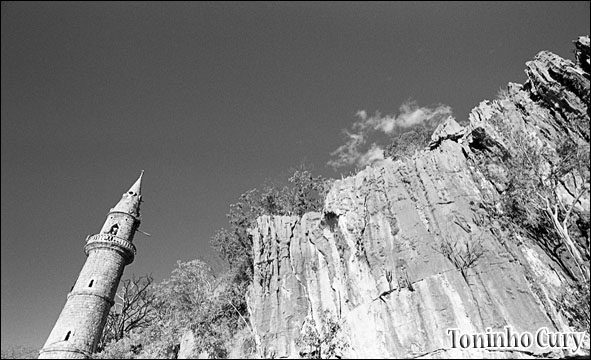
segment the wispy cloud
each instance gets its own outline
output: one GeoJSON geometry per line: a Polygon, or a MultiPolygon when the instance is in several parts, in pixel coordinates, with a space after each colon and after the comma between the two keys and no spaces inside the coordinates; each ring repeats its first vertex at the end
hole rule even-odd
{"type": "Polygon", "coordinates": [[[365,110],[360,110],[355,114],[358,120],[353,123],[351,131],[345,129],[346,140],[345,144],[341,146],[331,153],[332,158],[327,164],[335,168],[354,165],[363,167],[377,160],[384,159],[384,148],[372,141],[370,146],[366,150],[362,150],[373,135],[381,133],[391,136],[410,127],[420,125],[431,125],[440,122],[452,114],[451,108],[446,105],[438,105],[434,107],[419,107],[415,101],[408,100],[400,106],[398,115],[388,115],[382,116],[379,112],[373,116],[369,116],[365,110]]]}
{"type": "Polygon", "coordinates": [[[362,156],[359,151],[359,148],[366,142],[361,131],[357,134],[353,134],[346,130],[343,130],[347,137],[346,142],[330,154],[335,159],[332,159],[327,163],[334,168],[351,165],[354,165],[362,156]]]}

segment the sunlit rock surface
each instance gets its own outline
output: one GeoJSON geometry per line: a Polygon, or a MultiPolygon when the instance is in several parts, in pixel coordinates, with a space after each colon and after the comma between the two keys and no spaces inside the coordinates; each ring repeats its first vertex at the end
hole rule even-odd
{"type": "MultiPolygon", "coordinates": [[[[336,181],[327,197],[322,213],[307,213],[303,217],[265,216],[258,219],[258,227],[252,230],[254,258],[254,283],[249,296],[252,323],[262,356],[282,358],[308,355],[298,340],[310,325],[320,331],[327,318],[341,325],[336,337],[340,345],[333,351],[336,356],[361,358],[388,357],[404,358],[419,357],[449,358],[456,357],[510,358],[539,356],[560,357],[571,353],[533,347],[523,350],[497,349],[452,349],[449,328],[459,328],[462,333],[503,331],[509,324],[516,333],[535,332],[543,326],[552,331],[571,331],[565,317],[557,312],[556,302],[567,278],[563,269],[532,239],[505,228],[486,210],[498,207],[500,195],[504,190],[502,166],[489,170],[497,175],[494,182],[485,177],[474,164],[475,152],[486,151],[501,158],[506,150],[505,141],[490,124],[492,118],[506,122],[519,131],[525,131],[555,146],[567,137],[578,143],[589,143],[589,38],[584,36],[576,42],[577,65],[544,50],[525,66],[529,80],[523,85],[509,84],[506,98],[493,101],[484,101],[471,112],[468,126],[462,127],[452,117],[435,132],[429,148],[404,161],[384,160],[350,177],[336,181]],[[482,255],[463,272],[442,253],[441,243],[446,241],[463,246],[481,244],[482,255]]],[[[589,199],[587,194],[574,210],[581,219],[589,218],[589,199]]],[[[562,195],[568,200],[584,183],[562,184],[562,195]]],[[[580,354],[589,354],[588,337],[580,354]]],[[[589,266],[588,249],[585,260],[589,266]]]]}

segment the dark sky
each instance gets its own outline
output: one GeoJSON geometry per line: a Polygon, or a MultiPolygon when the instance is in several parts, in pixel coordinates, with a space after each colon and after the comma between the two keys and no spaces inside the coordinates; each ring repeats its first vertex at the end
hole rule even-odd
{"type": "Polygon", "coordinates": [[[85,260],[83,248],[86,235],[98,233],[109,210],[145,169],[141,229],[153,236],[136,235],[137,257],[123,275],[152,273],[158,282],[169,276],[177,260],[214,259],[208,243],[215,231],[226,224],[225,214],[242,193],[268,180],[286,177],[288,169],[306,161],[319,174],[340,178],[340,173],[327,166],[331,152],[344,143],[342,129],[350,127],[359,110],[395,115],[401,105],[410,99],[420,106],[449,105],[458,120],[466,120],[469,110],[485,99],[492,99],[509,81],[523,83],[525,63],[543,49],[573,60],[571,41],[590,32],[589,1],[582,2],[342,3],[109,3],[1,2],[1,347],[12,343],[42,347],[85,260]]]}

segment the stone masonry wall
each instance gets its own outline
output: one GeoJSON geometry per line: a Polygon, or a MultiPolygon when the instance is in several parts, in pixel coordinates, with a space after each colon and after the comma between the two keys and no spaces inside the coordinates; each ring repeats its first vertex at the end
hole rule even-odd
{"type": "Polygon", "coordinates": [[[102,333],[103,327],[112,304],[125,264],[125,260],[118,252],[108,249],[96,249],[91,251],[72,290],[69,294],[65,305],[45,345],[44,350],[55,348],[61,351],[41,354],[52,358],[70,356],[85,358],[91,354],[102,333]],[[62,349],[71,349],[74,353],[67,351],[62,353],[62,349]]]}

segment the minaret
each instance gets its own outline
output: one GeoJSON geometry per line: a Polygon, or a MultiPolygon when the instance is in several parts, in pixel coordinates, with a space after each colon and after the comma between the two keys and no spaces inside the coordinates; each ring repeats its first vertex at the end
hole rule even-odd
{"type": "Polygon", "coordinates": [[[66,303],[38,358],[88,358],[93,353],[100,338],[110,309],[114,303],[114,298],[125,266],[131,263],[134,259],[136,249],[132,242],[135,232],[140,225],[139,210],[142,199],[141,192],[142,173],[138,179],[109,213],[100,233],[87,237],[84,249],[87,259],[75,283],[67,297],[66,303]]]}

